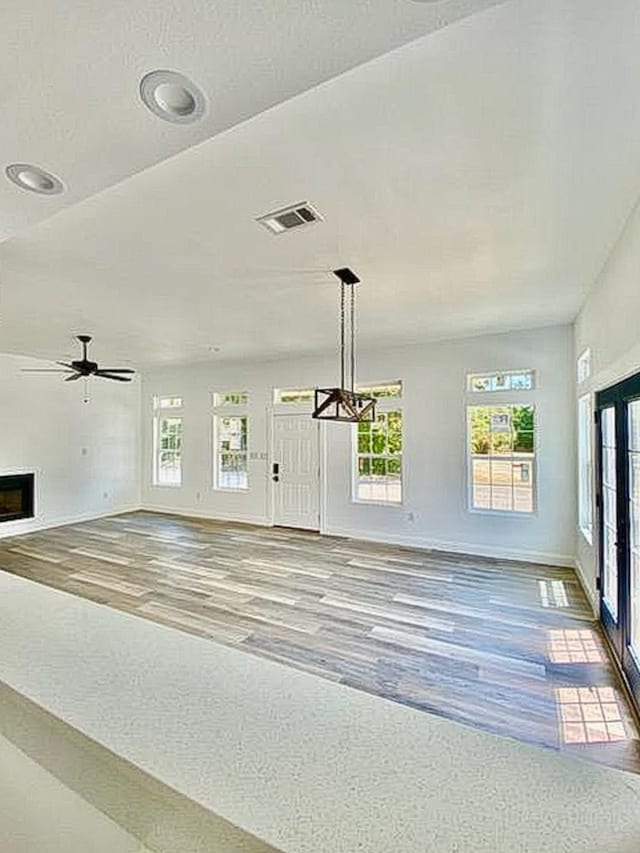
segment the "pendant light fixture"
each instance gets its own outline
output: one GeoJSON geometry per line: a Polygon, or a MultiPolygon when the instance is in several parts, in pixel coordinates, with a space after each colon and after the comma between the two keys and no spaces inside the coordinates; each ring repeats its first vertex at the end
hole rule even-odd
{"type": "Polygon", "coordinates": [[[356,392],[356,345],[355,338],[356,316],[356,287],[361,281],[350,268],[334,269],[334,274],[340,282],[340,387],[315,389],[315,404],[312,416],[314,419],[353,423],[364,421],[371,422],[375,420],[375,399],[356,392]]]}

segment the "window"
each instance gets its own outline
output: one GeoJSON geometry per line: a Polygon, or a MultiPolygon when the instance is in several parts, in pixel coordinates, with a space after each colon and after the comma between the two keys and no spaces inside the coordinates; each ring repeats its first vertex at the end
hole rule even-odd
{"type": "Polygon", "coordinates": [[[362,422],[355,425],[356,452],[355,457],[354,496],[355,501],[397,504],[402,502],[402,410],[398,408],[378,410],[376,422],[362,422]]]}
{"type": "Polygon", "coordinates": [[[213,398],[213,403],[214,407],[236,406],[246,406],[248,403],[249,396],[247,392],[243,391],[228,391],[230,392],[218,393],[214,393],[213,398]]]}
{"type": "Polygon", "coordinates": [[[312,403],[314,399],[314,389],[302,388],[279,389],[277,387],[274,391],[274,404],[295,404],[312,403]]]}
{"type": "Polygon", "coordinates": [[[535,372],[530,370],[511,371],[475,374],[467,374],[467,390],[472,393],[485,392],[532,390],[535,386],[535,372]]]}
{"type": "Polygon", "coordinates": [[[581,397],[578,402],[578,455],[579,499],[579,526],[587,541],[592,545],[592,483],[593,471],[592,460],[591,427],[593,415],[591,396],[588,394],[581,397]]]}
{"type": "Polygon", "coordinates": [[[391,398],[402,398],[402,381],[397,381],[357,387],[358,393],[380,400],[391,398]]]}
{"type": "Polygon", "coordinates": [[[215,457],[214,486],[218,489],[243,490],[248,489],[248,417],[244,415],[215,415],[214,420],[214,435],[215,457]]]}
{"type": "Polygon", "coordinates": [[[154,485],[163,486],[180,486],[182,482],[182,417],[170,415],[158,415],[154,420],[154,485]]]}
{"type": "Polygon", "coordinates": [[[578,384],[585,382],[591,376],[591,353],[590,349],[586,349],[579,357],[577,361],[577,380],[578,384]]]}
{"type": "Polygon", "coordinates": [[[166,409],[181,408],[183,404],[183,401],[181,397],[173,396],[162,397],[157,395],[154,399],[154,409],[166,409]]]}
{"type": "Polygon", "coordinates": [[[534,407],[530,405],[508,405],[504,406],[468,406],[470,509],[475,510],[496,511],[518,513],[533,513],[535,506],[535,462],[536,432],[534,407]]]}

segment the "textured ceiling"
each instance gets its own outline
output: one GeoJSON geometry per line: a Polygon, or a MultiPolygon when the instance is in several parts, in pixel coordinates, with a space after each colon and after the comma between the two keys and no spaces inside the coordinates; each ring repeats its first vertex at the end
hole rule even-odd
{"type": "MultiPolygon", "coordinates": [[[[70,333],[87,330],[97,335],[96,355],[140,365],[217,358],[259,358],[326,350],[336,343],[336,288],[328,270],[349,264],[362,276],[360,338],[364,347],[570,322],[609,253],[640,189],[640,5],[633,0],[514,0],[465,19],[361,65],[63,211],[0,244],[1,285],[0,350],[50,357],[69,352],[70,333]],[[321,224],[274,238],[253,218],[285,204],[304,200],[314,203],[326,219],[321,224]]],[[[399,2],[368,5],[426,11],[438,7],[399,2]]],[[[157,133],[175,132],[175,127],[161,125],[157,133]]],[[[140,122],[153,121],[142,111],[140,122]]]]}
{"type": "Polygon", "coordinates": [[[459,19],[505,0],[447,0],[427,5],[406,0],[108,0],[66,0],[62,5],[51,0],[4,0],[0,5],[0,151],[5,162],[35,163],[59,176],[69,188],[65,196],[36,197],[0,180],[0,240],[68,206],[361,63],[459,19]],[[143,107],[137,93],[140,80],[146,73],[162,67],[183,72],[203,88],[211,104],[207,117],[194,126],[170,125],[157,119],[143,107]]]}

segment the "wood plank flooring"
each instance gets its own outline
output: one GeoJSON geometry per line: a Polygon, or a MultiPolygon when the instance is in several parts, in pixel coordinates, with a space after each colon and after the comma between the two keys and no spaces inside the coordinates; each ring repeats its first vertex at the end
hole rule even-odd
{"type": "Polygon", "coordinates": [[[133,513],[0,540],[0,569],[163,624],[259,655],[471,726],[640,773],[640,745],[636,725],[599,630],[572,569],[450,554],[327,537],[307,532],[183,518],[151,513],[133,513]]]}

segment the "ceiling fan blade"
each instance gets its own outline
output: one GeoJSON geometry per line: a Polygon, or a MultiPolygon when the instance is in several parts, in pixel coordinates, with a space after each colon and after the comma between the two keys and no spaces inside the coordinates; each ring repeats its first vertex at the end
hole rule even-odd
{"type": "Polygon", "coordinates": [[[63,374],[70,373],[73,371],[55,368],[47,369],[41,368],[43,369],[21,369],[20,373],[21,372],[44,373],[54,373],[63,374]]]}
{"type": "Polygon", "coordinates": [[[136,370],[124,368],[100,368],[99,372],[114,374],[134,374],[136,370]]]}
{"type": "Polygon", "coordinates": [[[75,381],[81,378],[82,378],[82,374],[76,372],[66,378],[65,381],[67,382],[71,381],[75,381]]]}
{"type": "Polygon", "coordinates": [[[97,370],[93,375],[103,378],[123,382],[131,382],[131,377],[127,377],[118,375],[101,370],[97,370]]]}
{"type": "Polygon", "coordinates": [[[60,361],[56,361],[56,364],[60,365],[71,370],[75,370],[75,369],[72,364],[67,363],[60,361]]]}

